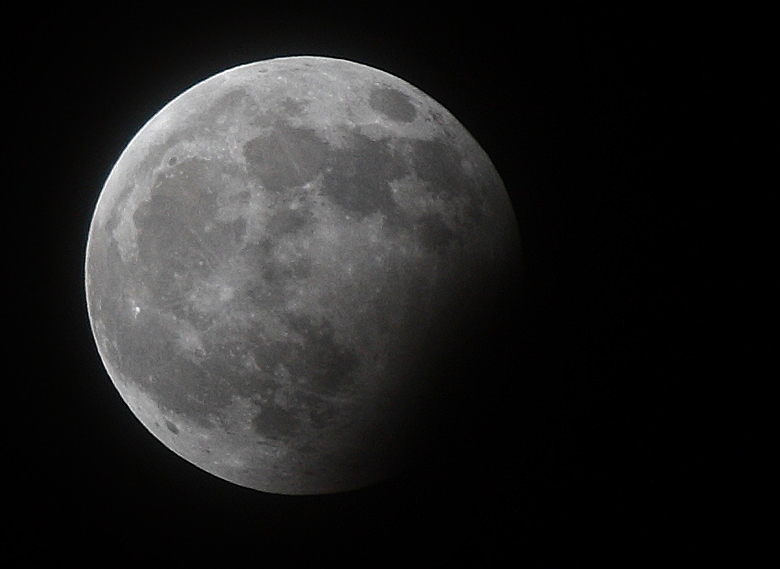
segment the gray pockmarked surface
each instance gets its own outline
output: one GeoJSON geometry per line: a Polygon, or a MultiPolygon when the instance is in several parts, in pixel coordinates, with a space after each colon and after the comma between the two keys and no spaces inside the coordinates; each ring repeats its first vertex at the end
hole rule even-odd
{"type": "Polygon", "coordinates": [[[386,73],[348,61],[296,56],[250,64],[220,73],[183,93],[152,118],[128,145],[110,174],[96,206],[87,246],[86,281],[89,314],[100,355],[118,391],[146,428],[173,451],[208,472],[235,483],[263,491],[287,494],[329,493],[370,485],[395,473],[442,386],[428,381],[435,371],[437,338],[455,313],[479,311],[479,297],[488,297],[520,254],[517,224],[504,186],[485,152],[448,111],[416,88],[386,73]]]}

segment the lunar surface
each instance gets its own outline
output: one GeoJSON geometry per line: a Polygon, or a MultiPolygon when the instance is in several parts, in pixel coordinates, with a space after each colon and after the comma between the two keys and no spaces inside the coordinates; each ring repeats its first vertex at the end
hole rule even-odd
{"type": "Polygon", "coordinates": [[[238,485],[279,494],[331,493],[367,486],[392,476],[404,465],[427,432],[448,387],[442,361],[448,345],[477,330],[470,325],[498,292],[520,256],[519,234],[511,204],[498,173],[476,141],[447,110],[418,89],[389,74],[352,62],[316,57],[292,57],[253,63],[222,72],[187,90],[157,113],[134,137],[113,168],[95,207],[86,250],[86,292],[89,316],[100,357],[122,398],[142,423],[164,445],[197,467],[238,485]]]}

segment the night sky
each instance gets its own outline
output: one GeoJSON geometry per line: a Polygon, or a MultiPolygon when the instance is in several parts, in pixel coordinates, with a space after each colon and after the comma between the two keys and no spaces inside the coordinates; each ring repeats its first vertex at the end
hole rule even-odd
{"type": "MultiPolygon", "coordinates": [[[[14,166],[27,173],[17,183],[25,206],[8,215],[16,237],[11,242],[12,318],[20,316],[9,357],[25,362],[5,377],[14,385],[6,414],[7,528],[2,537],[12,557],[114,562],[135,558],[160,566],[207,559],[269,567],[321,566],[504,567],[507,554],[516,566],[585,566],[598,559],[631,566],[656,556],[697,559],[705,549],[698,530],[708,511],[706,462],[715,436],[724,469],[740,459],[736,440],[722,423],[712,424],[701,402],[717,357],[710,345],[714,254],[708,190],[714,178],[716,59],[718,41],[698,15],[661,10],[616,12],[577,2],[545,8],[495,8],[467,2],[459,13],[418,13],[400,6],[365,6],[366,14],[289,6],[238,13],[221,4],[190,14],[149,7],[80,14],[62,6],[20,29],[34,56],[18,64],[18,101],[11,109],[11,123],[20,126],[14,166]],[[474,369],[472,387],[440,448],[408,475],[363,490],[330,496],[294,497],[267,495],[226,483],[181,460],[152,437],[125,406],[101,365],[89,328],[83,289],[83,263],[89,222],[102,185],[126,144],[153,114],[185,89],[218,72],[247,62],[287,55],[320,55],[354,60],[397,75],[438,100],[464,124],[490,156],[511,195],[523,241],[525,270],[511,322],[495,336],[502,339],[474,369]]],[[[737,505],[727,493],[717,507],[737,505]]]]}

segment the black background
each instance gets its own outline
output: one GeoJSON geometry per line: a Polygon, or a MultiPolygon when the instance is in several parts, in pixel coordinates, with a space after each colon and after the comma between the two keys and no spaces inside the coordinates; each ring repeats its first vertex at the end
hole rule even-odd
{"type": "Polygon", "coordinates": [[[24,205],[10,221],[17,236],[10,253],[28,279],[10,279],[20,301],[8,311],[23,314],[11,359],[21,358],[19,395],[8,400],[9,530],[3,534],[13,554],[114,563],[132,557],[159,566],[206,558],[276,567],[309,565],[450,567],[581,566],[608,559],[631,567],[654,557],[697,558],[712,549],[701,529],[714,511],[740,505],[728,491],[713,504],[709,496],[711,439],[717,438],[720,472],[741,459],[735,440],[703,405],[717,362],[708,315],[714,257],[708,192],[714,178],[715,100],[720,39],[702,14],[662,8],[615,11],[584,2],[523,7],[471,3],[443,12],[398,4],[369,4],[343,11],[328,5],[238,8],[224,3],[171,9],[137,5],[80,12],[65,6],[18,23],[18,45],[27,46],[16,76],[19,96],[10,119],[19,129],[17,166],[24,171],[24,205]],[[220,481],[179,459],[148,434],[123,403],[104,371],[91,336],[83,291],[83,262],[89,221],[100,190],[120,152],[149,118],[183,90],[224,69],[265,58],[309,54],[351,59],[396,74],[437,99],[459,119],[489,154],[511,194],[523,242],[526,272],[511,325],[500,330],[495,350],[475,371],[470,391],[437,452],[409,474],[371,488],[332,496],[290,497],[261,494],[220,481]]]}

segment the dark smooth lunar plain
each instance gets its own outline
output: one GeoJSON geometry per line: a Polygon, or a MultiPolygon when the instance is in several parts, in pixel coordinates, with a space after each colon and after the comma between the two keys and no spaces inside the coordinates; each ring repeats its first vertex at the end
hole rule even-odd
{"type": "Polygon", "coordinates": [[[384,72],[353,62],[319,57],[290,57],[248,64],[218,74],[184,92],[155,115],[129,143],[107,179],[94,212],[86,251],[86,291],[89,316],[100,357],[123,399],[146,428],[172,451],[205,471],[236,484],[266,492],[285,494],[333,493],[367,486],[396,474],[419,451],[449,387],[442,359],[464,337],[481,329],[476,323],[498,295],[520,256],[519,234],[511,203],[499,175],[478,143],[445,108],[411,85],[384,72]]]}

